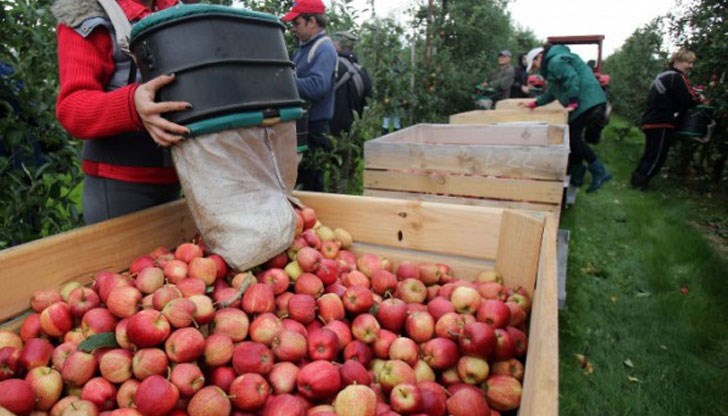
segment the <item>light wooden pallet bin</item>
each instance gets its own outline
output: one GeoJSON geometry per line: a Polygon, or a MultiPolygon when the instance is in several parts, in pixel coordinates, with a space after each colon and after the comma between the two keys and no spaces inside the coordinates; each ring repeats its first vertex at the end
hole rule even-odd
{"type": "MultiPolygon", "coordinates": [[[[524,286],[533,298],[529,327],[529,340],[520,416],[556,416],[558,412],[558,335],[555,231],[556,227],[552,216],[537,218],[520,212],[487,207],[476,207],[402,200],[310,193],[297,193],[302,202],[315,209],[322,223],[335,227],[343,227],[350,231],[356,240],[353,250],[358,253],[369,252],[389,257],[395,265],[404,260],[442,262],[450,265],[458,277],[472,279],[482,270],[494,268],[502,273],[507,284],[524,286]]],[[[68,281],[90,282],[95,273],[104,270],[119,272],[125,270],[134,258],[161,245],[172,247],[191,238],[197,232],[184,202],[179,201],[0,251],[0,317],[4,321],[3,328],[18,329],[21,315],[27,310],[31,294],[38,289],[58,287],[68,281]]]]}
{"type": "Polygon", "coordinates": [[[364,194],[370,196],[391,197],[471,205],[480,205],[551,212],[558,216],[560,211],[569,149],[567,128],[562,125],[549,125],[542,123],[511,123],[487,125],[452,124],[419,124],[366,142],[364,146],[364,194]]]}

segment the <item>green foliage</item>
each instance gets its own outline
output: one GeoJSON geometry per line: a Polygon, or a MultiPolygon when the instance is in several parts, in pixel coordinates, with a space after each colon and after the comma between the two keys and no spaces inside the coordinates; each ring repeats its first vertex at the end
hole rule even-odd
{"type": "Polygon", "coordinates": [[[13,73],[6,77],[0,77],[0,138],[3,150],[0,157],[0,248],[53,234],[73,228],[80,222],[73,190],[80,181],[79,145],[65,134],[55,119],[54,106],[58,85],[55,40],[55,22],[50,12],[51,0],[30,1],[26,0],[0,0],[0,36],[3,40],[0,50],[0,61],[12,67],[13,73]]]}
{"type": "Polygon", "coordinates": [[[660,27],[659,20],[655,21],[635,31],[618,50],[607,58],[604,63],[604,72],[612,77],[609,88],[610,100],[616,112],[634,124],[638,124],[644,110],[648,91],[655,76],[665,67],[666,57],[662,43],[663,32],[660,27]]]}

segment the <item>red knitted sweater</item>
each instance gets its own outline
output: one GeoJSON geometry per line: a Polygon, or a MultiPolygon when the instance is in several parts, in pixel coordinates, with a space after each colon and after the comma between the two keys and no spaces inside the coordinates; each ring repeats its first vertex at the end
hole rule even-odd
{"type": "MultiPolygon", "coordinates": [[[[134,96],[138,84],[132,84],[106,93],[105,88],[114,71],[113,48],[111,37],[104,28],[97,28],[86,39],[69,27],[61,24],[57,29],[60,89],[56,105],[56,116],[63,127],[74,137],[84,140],[91,140],[127,132],[141,131],[143,127],[135,107],[134,96]]],[[[173,167],[142,167],[113,165],[85,160],[82,167],[86,174],[137,183],[171,184],[177,182],[177,176],[173,167]]],[[[153,12],[141,4],[132,0],[117,0],[131,22],[138,20],[153,12]]],[[[156,5],[160,10],[176,4],[176,0],[157,0],[156,5]]]]}

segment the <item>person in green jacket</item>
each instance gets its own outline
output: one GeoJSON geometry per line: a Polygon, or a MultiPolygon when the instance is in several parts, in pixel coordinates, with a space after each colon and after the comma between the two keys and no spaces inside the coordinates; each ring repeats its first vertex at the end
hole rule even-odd
{"type": "Polygon", "coordinates": [[[546,45],[542,48],[535,48],[528,53],[528,70],[537,69],[547,82],[547,89],[544,94],[524,105],[532,109],[549,103],[557,99],[569,113],[568,119],[570,139],[569,171],[572,185],[582,186],[587,168],[593,180],[586,192],[594,192],[612,178],[589,145],[584,141],[584,132],[588,126],[604,117],[607,99],[605,93],[587,65],[565,45],[546,45]]]}

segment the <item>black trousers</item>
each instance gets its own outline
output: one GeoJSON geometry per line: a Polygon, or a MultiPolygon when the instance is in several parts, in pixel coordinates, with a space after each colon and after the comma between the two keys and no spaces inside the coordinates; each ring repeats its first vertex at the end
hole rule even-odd
{"type": "Polygon", "coordinates": [[[643,154],[633,173],[632,180],[632,185],[638,187],[642,187],[647,185],[651,178],[658,174],[666,160],[670,149],[674,143],[675,139],[675,132],[674,128],[656,128],[652,129],[643,130],[645,137],[645,145],[643,154]]]}
{"type": "Polygon", "coordinates": [[[308,125],[308,151],[303,153],[303,159],[298,167],[297,187],[303,190],[320,192],[324,191],[324,178],[323,169],[318,166],[312,165],[310,160],[307,160],[311,153],[321,150],[330,151],[332,148],[331,140],[327,137],[330,132],[328,119],[321,121],[310,121],[308,125]]]}
{"type": "Polygon", "coordinates": [[[598,159],[594,152],[584,139],[586,129],[592,125],[598,114],[603,114],[605,110],[605,104],[600,104],[587,110],[569,123],[570,146],[569,165],[569,169],[575,166],[582,165],[585,160],[589,165],[598,159]]]}

